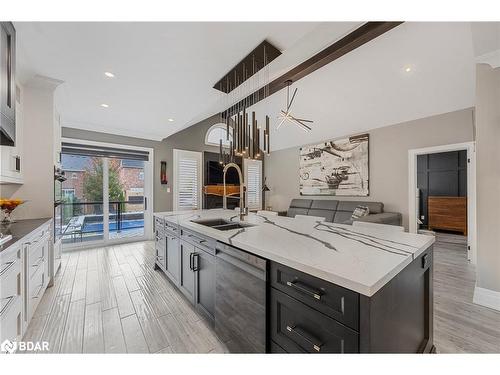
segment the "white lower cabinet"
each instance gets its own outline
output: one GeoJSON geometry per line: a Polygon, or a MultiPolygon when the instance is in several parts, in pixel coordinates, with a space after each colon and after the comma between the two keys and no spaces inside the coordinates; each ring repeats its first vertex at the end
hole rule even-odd
{"type": "Polygon", "coordinates": [[[52,242],[52,223],[48,222],[0,253],[0,344],[6,340],[15,341],[21,340],[49,283],[49,252],[52,242]]]}
{"type": "Polygon", "coordinates": [[[15,246],[0,254],[0,335],[1,333],[0,342],[7,340],[14,341],[21,339],[23,333],[22,308],[22,254],[21,247],[15,246]]]}

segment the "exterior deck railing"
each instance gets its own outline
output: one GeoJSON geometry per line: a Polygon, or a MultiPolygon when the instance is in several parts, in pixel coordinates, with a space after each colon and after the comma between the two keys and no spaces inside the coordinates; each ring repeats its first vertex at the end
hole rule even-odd
{"type": "MultiPolygon", "coordinates": [[[[61,217],[63,225],[63,237],[70,237],[74,240],[79,237],[81,241],[84,236],[95,235],[104,232],[103,221],[104,223],[103,202],[65,202],[61,204],[62,208],[61,217]]],[[[115,232],[119,233],[123,230],[138,229],[144,227],[144,223],[139,221],[144,220],[144,200],[129,200],[125,201],[109,201],[109,232],[115,232]],[[129,222],[136,221],[139,222],[124,226],[124,222],[129,222]]]]}

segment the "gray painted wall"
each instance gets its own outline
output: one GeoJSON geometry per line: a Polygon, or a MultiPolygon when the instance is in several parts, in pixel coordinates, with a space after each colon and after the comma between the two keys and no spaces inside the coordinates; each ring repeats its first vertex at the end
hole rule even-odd
{"type": "MultiPolygon", "coordinates": [[[[370,174],[369,179],[370,197],[314,197],[314,199],[329,199],[379,201],[384,203],[385,211],[401,212],[403,216],[403,225],[408,228],[408,150],[418,148],[472,141],[473,137],[473,108],[457,111],[376,129],[368,132],[370,136],[369,154],[370,174]]],[[[267,205],[276,210],[286,210],[292,198],[300,198],[299,189],[299,147],[272,152],[266,157],[265,170],[268,185],[271,191],[267,193],[267,205]]]]}
{"type": "Polygon", "coordinates": [[[207,130],[214,124],[219,122],[219,117],[216,115],[171,136],[160,142],[136,138],[70,128],[62,128],[62,135],[63,137],[125,145],[130,145],[153,148],[154,150],[154,184],[153,189],[154,211],[156,212],[172,210],[173,206],[172,175],[173,177],[173,149],[180,149],[194,151],[207,151],[218,152],[218,148],[205,145],[205,135],[207,130]],[[160,161],[167,161],[167,175],[170,182],[166,185],[161,185],[160,180],[160,161]]]}
{"type": "Polygon", "coordinates": [[[477,246],[477,286],[500,292],[500,233],[499,229],[500,225],[500,98],[500,68],[494,69],[487,65],[478,64],[476,82],[476,114],[477,158],[476,162],[477,168],[477,246]]]}

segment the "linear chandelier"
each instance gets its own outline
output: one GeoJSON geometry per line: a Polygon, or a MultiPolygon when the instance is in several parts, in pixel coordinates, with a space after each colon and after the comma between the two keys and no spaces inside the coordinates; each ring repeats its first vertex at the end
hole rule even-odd
{"type": "Polygon", "coordinates": [[[275,47],[264,41],[227,75],[217,83],[217,89],[225,93],[224,101],[226,110],[219,113],[221,121],[226,124],[226,146],[220,139],[219,148],[219,163],[224,164],[234,161],[236,156],[248,159],[260,159],[264,153],[270,153],[270,118],[266,114],[264,128],[259,124],[254,111],[249,112],[248,108],[256,102],[265,98],[269,95],[269,62],[281,53],[275,47]],[[265,69],[251,83],[247,80],[263,69],[265,69]],[[239,99],[247,92],[253,92],[243,100],[239,99]]]}

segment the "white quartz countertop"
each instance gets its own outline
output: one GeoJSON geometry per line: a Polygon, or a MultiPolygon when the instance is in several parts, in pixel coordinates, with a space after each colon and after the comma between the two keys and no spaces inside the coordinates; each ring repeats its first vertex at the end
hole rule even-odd
{"type": "Polygon", "coordinates": [[[155,213],[155,215],[173,223],[262,257],[282,264],[371,297],[375,293],[425,250],[434,243],[434,237],[430,236],[400,232],[389,232],[385,230],[362,228],[310,219],[271,216],[267,217],[251,214],[245,217],[245,223],[255,225],[240,229],[222,231],[192,222],[194,220],[217,218],[239,221],[238,212],[233,210],[214,209],[213,210],[178,211],[155,213]]]}

